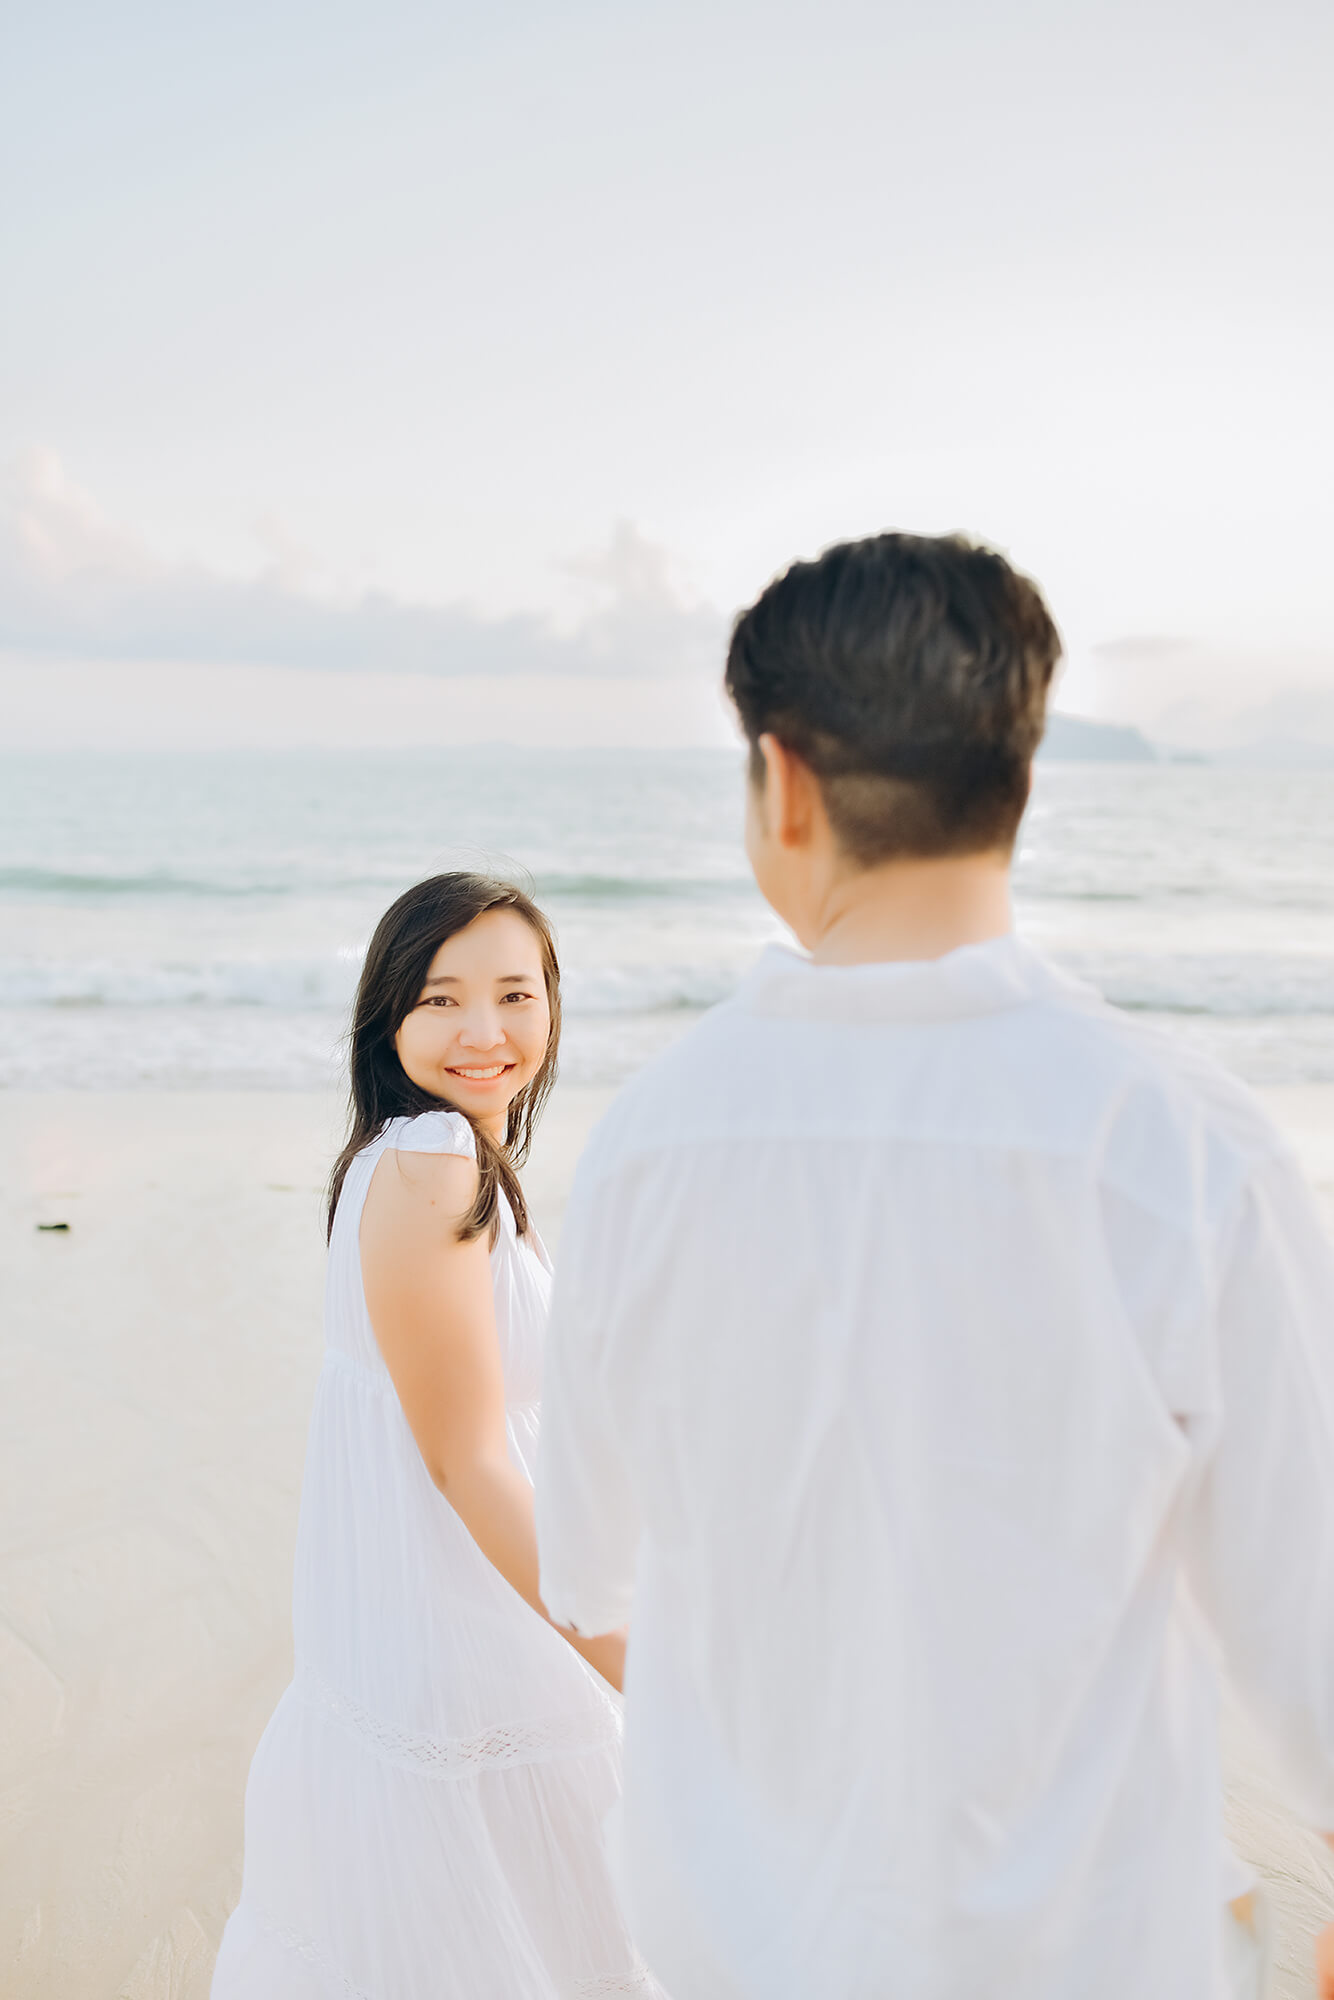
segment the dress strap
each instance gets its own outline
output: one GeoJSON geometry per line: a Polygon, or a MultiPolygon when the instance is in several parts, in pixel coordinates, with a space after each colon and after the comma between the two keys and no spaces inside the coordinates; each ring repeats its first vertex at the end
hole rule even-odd
{"type": "Polygon", "coordinates": [[[432,1154],[451,1154],[472,1159],[476,1157],[475,1136],[470,1122],[461,1112],[443,1108],[412,1117],[392,1120],[384,1133],[384,1145],[396,1151],[432,1154]]]}

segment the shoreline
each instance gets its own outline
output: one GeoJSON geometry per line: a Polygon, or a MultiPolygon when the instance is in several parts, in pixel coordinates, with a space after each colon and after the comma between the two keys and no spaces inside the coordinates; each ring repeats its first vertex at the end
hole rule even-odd
{"type": "MultiPolygon", "coordinates": [[[[290,1671],[290,1582],[305,1433],[322,1344],[320,1194],[341,1130],[342,1100],[333,1093],[0,1092],[0,1283],[10,1307],[0,1345],[0,1521],[0,1959],[5,2000],[205,2000],[218,1934],[239,1889],[242,1787],[255,1742],[290,1671]]],[[[1297,2000],[1311,1991],[1309,1933],[1334,1915],[1334,1858],[1282,1809],[1243,1735],[1229,1731],[1230,1826],[1243,1857],[1260,1864],[1275,1908],[1279,1955],[1272,2000],[1297,2000]]],[[[574,1162],[612,1090],[558,1085],[523,1177],[540,1230],[555,1248],[574,1162]]],[[[1293,1142],[1334,1221],[1334,1086],[1294,1086],[1259,1093],[1293,1142]]]]}

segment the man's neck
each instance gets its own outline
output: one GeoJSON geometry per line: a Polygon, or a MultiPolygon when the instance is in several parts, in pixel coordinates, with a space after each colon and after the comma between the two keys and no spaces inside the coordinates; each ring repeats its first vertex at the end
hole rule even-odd
{"type": "Polygon", "coordinates": [[[803,940],[815,964],[835,965],[936,959],[960,947],[1004,936],[1012,930],[1009,856],[997,853],[893,861],[871,869],[840,872],[822,893],[803,928],[803,940]]]}

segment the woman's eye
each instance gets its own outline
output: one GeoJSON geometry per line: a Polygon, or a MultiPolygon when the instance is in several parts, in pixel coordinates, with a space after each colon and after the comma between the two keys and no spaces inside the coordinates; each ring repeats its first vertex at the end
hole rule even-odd
{"type": "Polygon", "coordinates": [[[424,1004],[433,1007],[451,1007],[457,1004],[452,996],[436,995],[428,997],[424,1004]]]}

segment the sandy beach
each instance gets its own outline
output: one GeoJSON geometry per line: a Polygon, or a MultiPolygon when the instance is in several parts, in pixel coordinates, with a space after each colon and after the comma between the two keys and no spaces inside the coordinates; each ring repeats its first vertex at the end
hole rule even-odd
{"type": "MultiPolygon", "coordinates": [[[[128,1092],[0,1094],[0,1231],[3,1541],[0,1545],[0,1994],[7,2000],[203,2000],[221,1927],[239,1887],[242,1793],[249,1755],[290,1669],[289,1588],[305,1427],[320,1354],[321,1190],[341,1111],[321,1094],[128,1092]]],[[[1285,1813],[1242,1731],[1229,1740],[1232,1835],[1268,1881],[1280,1931],[1274,2000],[1309,1994],[1310,1935],[1334,1914],[1334,1869],[1320,1844],[1285,1813]]],[[[554,1244],[574,1161],[609,1092],[563,1088],[554,1100],[526,1179],[543,1234],[554,1244]]],[[[1267,1093],[1334,1218],[1334,1087],[1296,1087],[1267,1093]]]]}

